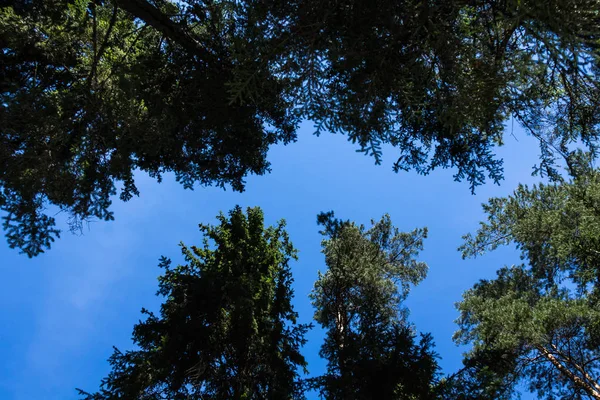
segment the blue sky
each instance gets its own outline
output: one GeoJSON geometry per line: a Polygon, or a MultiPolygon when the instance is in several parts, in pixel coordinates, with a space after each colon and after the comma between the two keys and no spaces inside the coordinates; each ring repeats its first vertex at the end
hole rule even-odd
{"type": "MultiPolygon", "coordinates": [[[[474,230],[483,216],[480,205],[490,197],[509,194],[518,184],[535,182],[531,172],[539,153],[535,141],[515,127],[514,136],[506,134],[506,145],[498,149],[498,156],[505,159],[505,179],[499,187],[489,182],[472,195],[466,182],[454,183],[452,170],[441,170],[424,177],[412,172],[393,173],[394,149],[385,148],[383,165],[375,166],[372,159],[354,151],[355,147],[342,136],[327,134],[315,137],[309,124],[300,129],[298,142],[287,146],[274,146],[269,153],[273,173],[264,176],[247,178],[247,191],[240,193],[214,188],[199,188],[194,191],[185,190],[169,176],[160,185],[143,174],[137,174],[141,196],[125,204],[117,200],[114,205],[116,221],[91,223],[80,237],[66,231],[49,252],[30,260],[0,241],[0,271],[4,282],[0,297],[0,398],[19,400],[43,399],[52,400],[76,399],[75,386],[93,392],[108,369],[107,359],[114,345],[124,350],[131,348],[131,328],[141,317],[140,308],[156,309],[161,301],[156,297],[159,256],[165,255],[177,262],[181,260],[178,243],[198,244],[201,238],[197,223],[213,223],[219,211],[226,211],[237,205],[262,207],[268,224],[285,217],[292,241],[299,250],[299,261],[292,266],[295,279],[295,305],[303,322],[311,322],[313,311],[307,296],[319,271],[325,269],[316,222],[317,212],[334,210],[338,217],[364,223],[387,212],[396,226],[404,230],[427,226],[430,234],[421,257],[430,267],[428,278],[410,294],[407,304],[411,310],[410,319],[420,331],[433,333],[445,372],[452,372],[460,367],[462,349],[452,344],[451,337],[456,328],[454,303],[460,300],[462,292],[479,279],[491,277],[500,266],[519,262],[518,254],[513,249],[503,249],[474,260],[462,260],[457,250],[463,234],[474,230]]],[[[323,334],[316,328],[308,336],[309,341],[304,350],[312,374],[322,373],[324,365],[317,355],[323,334]]],[[[64,216],[58,215],[62,228],[66,228],[64,216]]]]}

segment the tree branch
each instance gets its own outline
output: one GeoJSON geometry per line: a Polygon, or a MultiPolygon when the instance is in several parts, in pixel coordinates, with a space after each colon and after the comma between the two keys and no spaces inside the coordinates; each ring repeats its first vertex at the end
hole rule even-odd
{"type": "Polygon", "coordinates": [[[206,59],[212,57],[211,53],[204,47],[184,29],[178,24],[173,21],[158,8],[147,1],[143,0],[115,0],[117,5],[122,9],[128,12],[146,23],[162,33],[167,37],[194,54],[206,59]]]}
{"type": "Polygon", "coordinates": [[[117,20],[118,8],[116,2],[114,5],[113,11],[109,25],[106,32],[103,40],[98,50],[97,45],[97,26],[96,7],[95,3],[92,3],[93,11],[93,23],[94,57],[88,81],[91,85],[92,80],[96,79],[97,72],[97,68],[99,61],[102,57],[106,49],[106,46],[110,38],[112,31],[117,20]]]}
{"type": "Polygon", "coordinates": [[[600,400],[600,392],[596,390],[589,384],[566,367],[549,351],[544,347],[539,345],[535,345],[536,349],[548,360],[567,378],[573,382],[575,386],[579,387],[585,391],[589,396],[596,400],[600,400]]]}

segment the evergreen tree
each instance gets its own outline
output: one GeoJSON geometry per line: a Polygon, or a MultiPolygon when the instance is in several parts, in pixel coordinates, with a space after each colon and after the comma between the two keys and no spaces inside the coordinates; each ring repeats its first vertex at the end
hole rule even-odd
{"type": "Polygon", "coordinates": [[[467,356],[467,362],[475,363],[492,375],[508,390],[513,390],[517,382],[525,382],[541,399],[600,399],[600,268],[600,172],[583,168],[573,179],[559,183],[529,187],[521,185],[510,197],[491,199],[484,207],[489,218],[480,228],[475,236],[467,235],[465,244],[462,249],[466,257],[512,243],[521,250],[525,264],[501,268],[496,279],[481,281],[464,294],[464,299],[458,306],[460,313],[459,324],[460,328],[455,337],[458,343],[473,343],[473,349],[467,356]]]}
{"type": "Polygon", "coordinates": [[[320,353],[327,361],[327,373],[311,382],[325,399],[422,399],[433,398],[432,388],[435,381],[438,367],[431,337],[427,333],[418,340],[413,328],[406,320],[407,310],[401,304],[408,293],[410,286],[418,284],[426,275],[427,264],[415,260],[427,234],[427,229],[417,229],[408,233],[403,233],[393,226],[388,215],[373,224],[369,230],[350,222],[337,220],[332,212],[319,215],[319,221],[324,227],[323,251],[328,269],[324,274],[320,273],[311,296],[315,309],[315,319],[326,331],[326,338],[320,353]]]}
{"type": "Polygon", "coordinates": [[[300,351],[308,325],[299,324],[291,303],[293,294],[289,261],[297,257],[281,220],[277,225],[265,228],[260,208],[249,208],[246,214],[237,206],[226,216],[220,213],[218,226],[199,225],[204,235],[203,245],[199,247],[181,245],[186,264],[171,268],[171,261],[163,257],[159,265],[166,271],[159,279],[159,294],[165,298],[158,315],[143,309],[146,319],[135,325],[133,333],[134,344],[140,349],[123,352],[116,349],[109,361],[113,369],[102,381],[100,392],[92,394],[79,391],[88,400],[113,399],[281,399],[304,398],[298,370],[306,367],[306,362],[300,351]]]}

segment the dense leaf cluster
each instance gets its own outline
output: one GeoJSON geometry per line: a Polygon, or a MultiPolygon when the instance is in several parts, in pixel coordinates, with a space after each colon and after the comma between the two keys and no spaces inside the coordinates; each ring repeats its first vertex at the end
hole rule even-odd
{"type": "Polygon", "coordinates": [[[293,0],[284,2],[213,0],[49,0],[20,0],[0,6],[0,206],[7,216],[4,225],[10,244],[32,257],[48,248],[59,233],[45,207],[52,205],[70,214],[73,229],[90,218],[111,219],[111,196],[119,191],[123,201],[138,194],[132,173],[138,169],[158,178],[170,171],[187,187],[213,184],[243,190],[245,175],[268,172],[267,151],[272,144],[293,142],[299,122],[305,118],[314,122],[318,133],[326,131],[345,134],[360,150],[381,160],[383,145],[392,145],[398,153],[394,170],[414,169],[425,174],[438,167],[455,167],[457,179],[469,180],[472,190],[488,177],[496,182],[502,178],[502,161],[494,156],[494,147],[503,143],[505,123],[513,118],[541,141],[540,171],[556,177],[555,157],[569,157],[572,143],[582,143],[595,153],[598,130],[598,44],[600,29],[597,20],[598,0],[460,0],[440,2],[424,0],[365,1],[293,0]]]}
{"type": "MultiPolygon", "coordinates": [[[[290,106],[277,89],[282,85],[266,72],[260,79],[265,95],[251,102],[231,101],[229,85],[239,67],[235,54],[243,44],[237,42],[226,10],[214,12],[210,24],[194,29],[194,36],[211,49],[197,54],[166,38],[162,32],[142,23],[114,3],[54,0],[50,1],[24,1],[0,8],[0,37],[2,48],[0,55],[0,206],[7,214],[3,225],[10,243],[32,257],[47,248],[59,233],[45,209],[50,204],[70,213],[72,228],[78,229],[84,221],[94,218],[108,220],[113,218],[110,205],[119,185],[119,197],[125,201],[138,194],[133,175],[135,170],[144,171],[159,179],[165,172],[172,172],[185,187],[191,188],[196,184],[230,185],[240,191],[247,173],[263,174],[269,169],[265,154],[272,143],[292,141],[297,118],[290,113],[290,106]]],[[[162,12],[171,13],[178,7],[167,4],[162,12]]],[[[259,73],[253,62],[243,67],[259,73]]]]}

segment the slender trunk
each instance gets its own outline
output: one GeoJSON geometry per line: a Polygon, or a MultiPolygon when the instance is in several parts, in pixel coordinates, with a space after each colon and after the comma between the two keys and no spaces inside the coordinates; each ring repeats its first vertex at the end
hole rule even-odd
{"type": "MultiPolygon", "coordinates": [[[[580,372],[587,381],[590,384],[595,388],[598,393],[600,393],[600,383],[599,385],[596,379],[595,379],[586,372],[585,369],[575,362],[573,360],[571,357],[567,357],[563,356],[564,360],[571,365],[580,372]]],[[[552,344],[551,346],[555,351],[560,353],[557,347],[558,346],[556,346],[552,344]]]]}
{"type": "Polygon", "coordinates": [[[545,347],[541,346],[535,346],[538,351],[548,360],[565,376],[569,379],[577,386],[584,390],[589,396],[596,400],[600,400],[600,391],[597,390],[583,379],[570,370],[565,366],[549,351],[545,347]]]}
{"type": "Polygon", "coordinates": [[[340,379],[342,386],[342,396],[346,397],[347,395],[346,391],[348,390],[347,383],[348,375],[346,357],[346,330],[347,326],[346,311],[343,305],[339,305],[336,317],[336,330],[338,350],[338,356],[340,379]]]}

